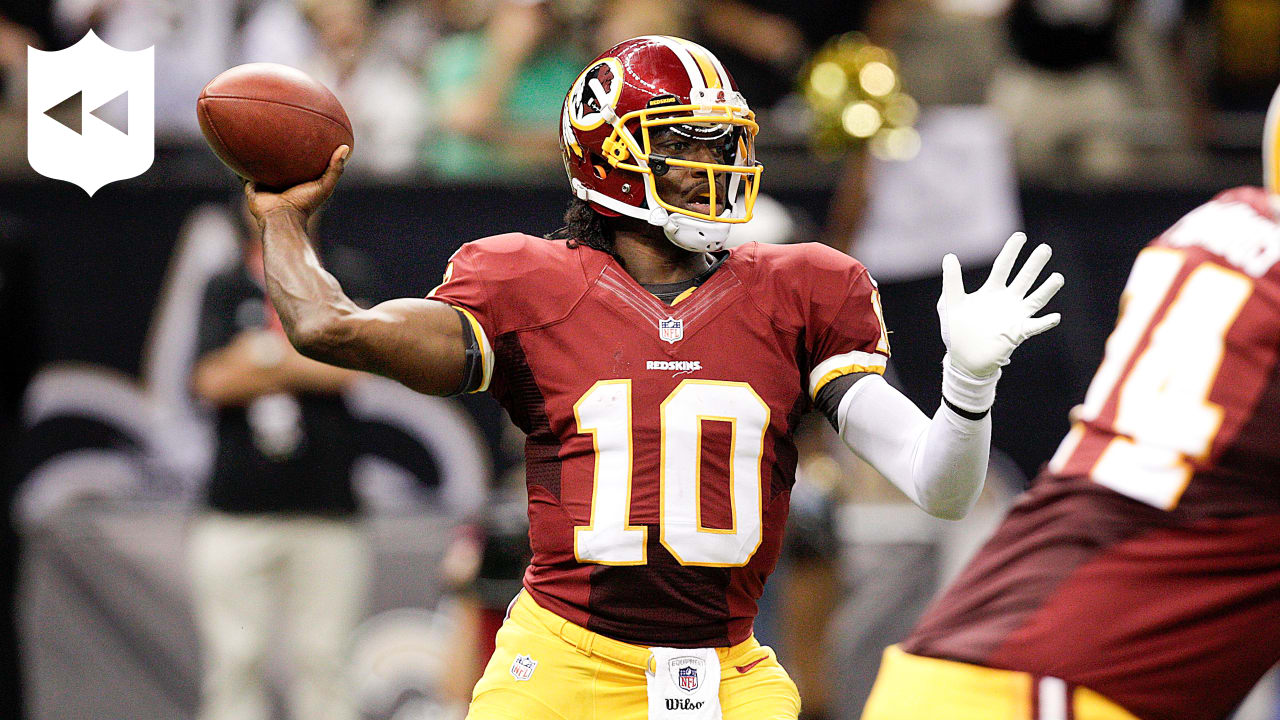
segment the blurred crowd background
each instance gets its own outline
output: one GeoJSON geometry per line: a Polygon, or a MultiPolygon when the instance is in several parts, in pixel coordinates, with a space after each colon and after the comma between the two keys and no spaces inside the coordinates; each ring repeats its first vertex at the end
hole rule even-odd
{"type": "MultiPolygon", "coordinates": [[[[1147,241],[1222,188],[1262,182],[1259,145],[1266,106],[1280,79],[1280,0],[0,0],[0,453],[4,469],[0,718],[197,717],[208,642],[193,617],[190,527],[204,507],[217,444],[217,404],[193,389],[209,280],[237,266],[246,229],[237,182],[204,146],[193,109],[202,85],[230,65],[265,60],[300,67],[333,89],[352,119],[357,141],[347,175],[316,230],[371,301],[427,293],[458,244],[490,233],[555,231],[568,199],[556,138],[563,94],[589,59],[622,39],[641,34],[680,34],[713,49],[734,76],[761,121],[757,152],[765,167],[757,220],[734,232],[732,242],[827,242],[860,258],[880,283],[893,352],[890,380],[928,411],[939,404],[940,343],[935,311],[941,255],[957,251],[972,282],[1014,229],[1051,244],[1068,284],[1053,306],[1065,316],[1061,328],[1027,344],[1002,380],[987,498],[962,524],[930,520],[852,459],[819,421],[806,432],[786,557],[764,601],[758,632],[796,677],[812,720],[857,718],[884,645],[900,639],[933,593],[1052,453],[1100,358],[1131,259],[1147,241]],[[87,196],[77,187],[39,177],[28,166],[25,147],[27,47],[62,50],[91,30],[122,51],[155,47],[157,156],[150,171],[87,196]]],[[[495,621],[517,588],[524,561],[520,435],[488,398],[433,399],[368,377],[344,385],[358,522],[370,556],[357,622],[341,645],[357,718],[460,718],[495,621]]],[[[289,676],[307,672],[307,652],[291,653],[287,620],[259,665],[276,717],[290,716],[289,676]]],[[[1239,712],[1241,720],[1279,719],[1271,680],[1239,712]]]]}

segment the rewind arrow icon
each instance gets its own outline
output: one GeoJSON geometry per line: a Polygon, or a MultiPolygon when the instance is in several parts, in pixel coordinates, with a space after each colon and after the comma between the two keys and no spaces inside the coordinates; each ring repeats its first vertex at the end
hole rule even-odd
{"type": "MultiPolygon", "coordinates": [[[[75,133],[81,134],[84,114],[82,92],[79,91],[46,110],[44,114],[75,133]]],[[[128,93],[127,91],[89,111],[89,114],[122,133],[128,136],[128,93]]]]}

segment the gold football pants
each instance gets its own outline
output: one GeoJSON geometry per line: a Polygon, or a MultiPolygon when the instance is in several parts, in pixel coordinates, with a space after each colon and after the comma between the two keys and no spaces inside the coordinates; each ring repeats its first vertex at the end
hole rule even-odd
{"type": "MultiPolygon", "coordinates": [[[[647,648],[611,639],[569,622],[538,605],[527,593],[521,592],[496,637],[496,649],[474,691],[467,720],[646,720],[648,711],[646,672],[652,655],[647,648]]],[[[717,650],[721,665],[720,699],[724,720],[796,720],[800,707],[798,691],[770,648],[760,645],[753,637],[737,645],[717,650]]]]}
{"type": "Polygon", "coordinates": [[[1097,693],[1082,687],[1070,687],[1055,678],[1035,678],[1030,674],[908,654],[894,645],[886,649],[878,675],[861,720],[1062,720],[1069,717],[1079,720],[1139,720],[1135,716],[1097,693]]]}

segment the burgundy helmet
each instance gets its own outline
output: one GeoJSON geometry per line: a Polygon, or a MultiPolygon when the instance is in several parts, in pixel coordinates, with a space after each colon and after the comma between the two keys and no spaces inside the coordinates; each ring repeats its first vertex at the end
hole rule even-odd
{"type": "Polygon", "coordinates": [[[560,139],[563,157],[574,196],[589,202],[595,211],[608,216],[626,215],[663,228],[667,237],[676,245],[691,251],[721,250],[732,225],[750,220],[763,167],[754,160],[754,138],[759,128],[744,98],[715,55],[695,43],[671,36],[642,36],[619,43],[592,61],[569,89],[562,111],[560,139]],[[650,132],[663,126],[694,140],[721,141],[736,149],[731,164],[708,163],[650,154],[650,132]],[[673,205],[658,197],[654,179],[672,166],[688,167],[706,173],[711,196],[706,214],[673,205]],[[725,209],[718,213],[716,173],[728,173],[725,209]]]}

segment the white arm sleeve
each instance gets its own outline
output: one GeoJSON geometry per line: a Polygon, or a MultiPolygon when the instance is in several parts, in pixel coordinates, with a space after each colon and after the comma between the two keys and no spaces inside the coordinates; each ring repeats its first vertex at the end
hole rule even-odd
{"type": "Polygon", "coordinates": [[[989,459],[991,424],[989,413],[979,420],[966,419],[942,404],[930,420],[912,402],[878,375],[869,375],[854,383],[842,397],[838,410],[839,432],[846,445],[901,490],[914,502],[931,515],[952,520],[963,518],[975,503],[982,489],[989,459]]]}

